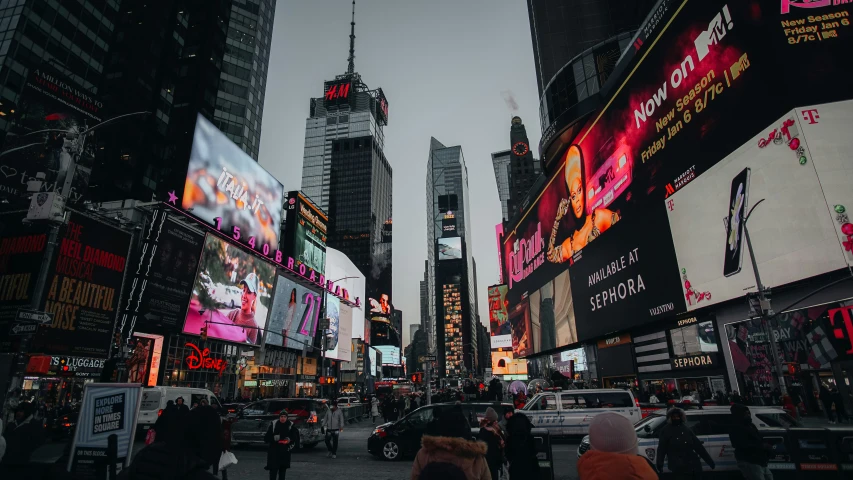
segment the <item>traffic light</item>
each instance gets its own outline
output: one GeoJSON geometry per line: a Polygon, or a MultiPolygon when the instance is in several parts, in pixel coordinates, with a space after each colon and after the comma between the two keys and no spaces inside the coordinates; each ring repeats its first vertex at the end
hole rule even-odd
{"type": "Polygon", "coordinates": [[[202,342],[203,341],[207,341],[208,339],[208,326],[206,325],[204,325],[201,329],[200,333],[202,342]]]}
{"type": "Polygon", "coordinates": [[[411,382],[415,384],[419,384],[423,383],[423,372],[418,372],[411,374],[410,377],[411,382]]]}

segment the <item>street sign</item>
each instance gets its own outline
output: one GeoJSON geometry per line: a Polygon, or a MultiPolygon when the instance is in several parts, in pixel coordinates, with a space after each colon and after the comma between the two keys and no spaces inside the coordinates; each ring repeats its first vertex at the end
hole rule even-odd
{"type": "Polygon", "coordinates": [[[434,355],[423,355],[419,356],[419,363],[431,362],[435,362],[436,360],[436,356],[434,355]]]}
{"type": "Polygon", "coordinates": [[[16,323],[11,326],[9,331],[9,335],[16,336],[34,334],[38,331],[39,324],[35,323],[16,323]]]}
{"type": "Polygon", "coordinates": [[[16,317],[16,321],[34,322],[43,324],[52,322],[53,319],[52,314],[42,311],[31,310],[23,309],[18,309],[16,317]]]}

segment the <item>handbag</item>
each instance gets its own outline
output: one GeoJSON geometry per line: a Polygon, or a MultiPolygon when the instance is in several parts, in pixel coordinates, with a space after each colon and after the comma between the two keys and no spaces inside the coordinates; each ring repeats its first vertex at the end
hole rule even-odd
{"type": "Polygon", "coordinates": [[[219,465],[219,471],[223,471],[232,465],[239,463],[235,456],[231,451],[226,451],[221,454],[219,465]]]}
{"type": "Polygon", "coordinates": [[[153,429],[149,429],[146,434],[145,443],[145,445],[150,445],[155,442],[156,435],[156,431],[153,429]]]}

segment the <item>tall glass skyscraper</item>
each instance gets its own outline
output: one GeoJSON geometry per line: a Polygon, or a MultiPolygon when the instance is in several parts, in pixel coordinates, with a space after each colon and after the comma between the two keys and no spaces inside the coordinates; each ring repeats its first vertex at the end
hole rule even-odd
{"type": "Polygon", "coordinates": [[[427,279],[430,318],[434,320],[434,338],[440,376],[457,377],[464,374],[466,370],[476,370],[477,329],[476,324],[477,302],[475,268],[471,252],[471,235],[469,207],[468,173],[461,146],[446,147],[435,138],[431,138],[427,169],[426,190],[428,256],[427,279]]]}

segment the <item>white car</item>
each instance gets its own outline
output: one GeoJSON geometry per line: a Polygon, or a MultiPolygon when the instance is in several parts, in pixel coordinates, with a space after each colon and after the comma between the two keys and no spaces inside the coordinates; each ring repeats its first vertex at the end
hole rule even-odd
{"type": "MultiPolygon", "coordinates": [[[[700,409],[685,409],[685,423],[703,443],[706,450],[715,461],[717,471],[737,470],[736,463],[727,428],[733,422],[729,406],[707,406],[700,409]]],[[[661,409],[653,412],[634,425],[639,440],[638,447],[639,453],[647,458],[654,464],[656,460],[660,432],[666,424],[666,409],[661,409]]],[[[792,417],[780,407],[749,406],[755,426],[763,431],[780,431],[779,443],[784,442],[783,429],[802,426],[792,417]]],[[[577,451],[578,458],[590,449],[588,434],[582,440],[577,451]]],[[[702,460],[703,470],[710,471],[709,467],[702,460]]],[[[764,436],[770,443],[774,443],[772,437],[764,436]]],[[[665,462],[664,473],[669,471],[665,462]]]]}
{"type": "Polygon", "coordinates": [[[146,387],[143,389],[137,423],[137,432],[147,431],[152,427],[165,408],[168,401],[174,401],[179,397],[184,398],[184,403],[188,408],[204,399],[208,401],[209,405],[222,412],[224,411],[217,398],[210,390],[197,388],[180,387],[156,386],[154,387],[146,387]]]}
{"type": "Polygon", "coordinates": [[[619,389],[582,389],[540,393],[535,396],[519,411],[527,416],[536,428],[546,428],[552,436],[575,435],[583,435],[588,433],[589,424],[596,415],[606,412],[613,412],[624,416],[634,423],[643,417],[638,403],[631,391],[619,389]]]}

